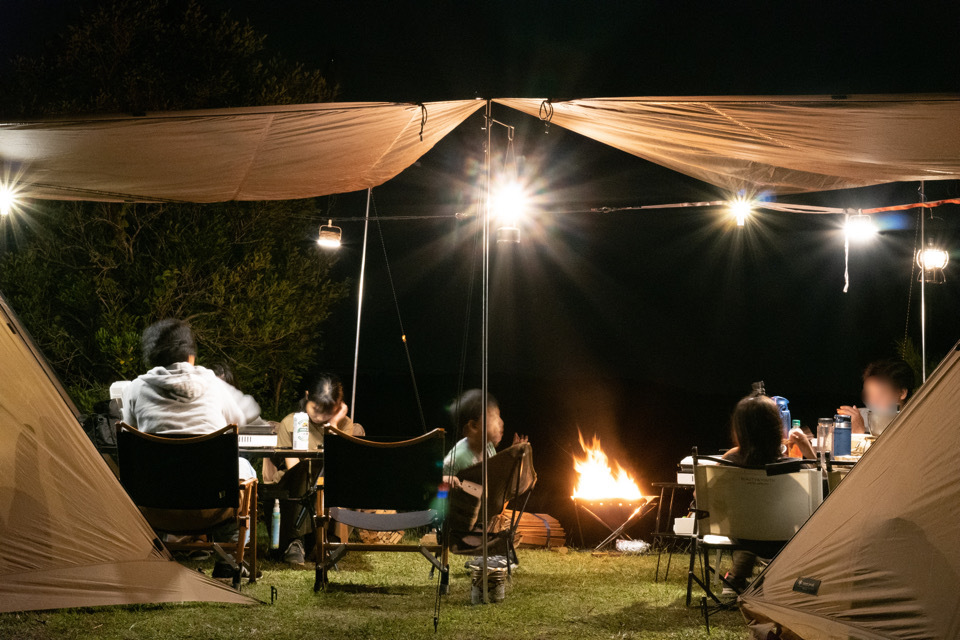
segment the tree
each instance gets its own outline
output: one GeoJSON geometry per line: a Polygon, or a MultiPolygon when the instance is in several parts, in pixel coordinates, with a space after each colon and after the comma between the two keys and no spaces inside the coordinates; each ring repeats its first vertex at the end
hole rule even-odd
{"type": "MultiPolygon", "coordinates": [[[[321,352],[322,327],[337,302],[347,295],[347,283],[330,278],[331,261],[310,239],[317,229],[309,214],[318,202],[226,203],[209,205],[52,202],[34,203],[27,226],[7,235],[0,266],[0,287],[55,367],[81,409],[89,411],[111,381],[132,378],[142,371],[139,337],[146,324],[166,316],[188,319],[197,333],[200,362],[225,361],[235,370],[240,387],[258,397],[267,415],[277,417],[298,394],[296,383],[321,352]]],[[[105,4],[84,15],[42,58],[18,58],[1,94],[7,97],[0,108],[9,115],[31,117],[79,113],[201,108],[323,101],[335,95],[318,72],[267,54],[264,37],[226,15],[211,19],[197,3],[156,0],[149,2],[118,1],[105,4]]]]}

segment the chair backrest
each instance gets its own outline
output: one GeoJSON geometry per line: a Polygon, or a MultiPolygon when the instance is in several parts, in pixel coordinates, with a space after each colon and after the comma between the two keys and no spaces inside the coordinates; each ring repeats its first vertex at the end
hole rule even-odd
{"type": "Polygon", "coordinates": [[[144,433],[121,423],[118,427],[117,444],[121,483],[136,505],[142,508],[189,510],[237,508],[240,498],[238,475],[238,431],[236,425],[231,425],[210,434],[188,437],[169,437],[144,433]]]}
{"type": "Polygon", "coordinates": [[[698,523],[700,535],[713,535],[757,541],[787,541],[793,536],[822,502],[822,473],[815,469],[802,469],[797,472],[770,476],[765,470],[722,465],[703,465],[694,463],[694,473],[697,510],[700,514],[698,523]]]}
{"type": "MultiPolygon", "coordinates": [[[[488,459],[488,513],[499,513],[507,502],[531,490],[536,483],[537,478],[532,459],[532,446],[528,443],[520,443],[507,448],[488,459]]],[[[458,475],[459,480],[472,482],[482,484],[482,463],[478,463],[461,471],[458,475]]]]}
{"type": "Polygon", "coordinates": [[[401,511],[418,511],[435,507],[442,476],[445,430],[437,429],[416,438],[400,441],[382,441],[351,436],[331,427],[324,427],[324,506],[354,509],[387,509],[401,511]]]}

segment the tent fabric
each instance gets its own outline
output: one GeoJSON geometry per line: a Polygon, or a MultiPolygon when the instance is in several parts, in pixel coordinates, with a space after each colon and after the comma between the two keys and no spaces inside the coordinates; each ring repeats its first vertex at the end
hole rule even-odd
{"type": "Polygon", "coordinates": [[[210,601],[249,604],[257,602],[224,585],[174,562],[83,431],[70,405],[66,402],[14,316],[0,298],[0,362],[5,373],[0,390],[0,612],[120,604],[193,601],[210,601]]]}
{"type": "Polygon", "coordinates": [[[741,609],[749,624],[758,630],[778,625],[781,638],[823,639],[828,638],[960,638],[960,548],[956,543],[960,518],[960,490],[956,458],[960,449],[960,348],[959,344],[840,484],[741,598],[741,609]]]}
{"type": "Polygon", "coordinates": [[[238,200],[254,201],[298,199],[360,190],[381,185],[418,160],[442,138],[485,103],[475,100],[419,104],[399,103],[334,103],[179,112],[151,113],[144,116],[89,117],[22,122],[0,122],[0,159],[21,174],[21,187],[26,197],[46,199],[147,202],[156,201],[183,201],[205,203],[238,200]]]}
{"type": "Polygon", "coordinates": [[[747,192],[795,193],[859,187],[888,182],[948,179],[960,179],[960,96],[904,96],[794,97],[763,97],[605,98],[550,102],[539,99],[501,99],[497,102],[734,193],[747,192]]]}

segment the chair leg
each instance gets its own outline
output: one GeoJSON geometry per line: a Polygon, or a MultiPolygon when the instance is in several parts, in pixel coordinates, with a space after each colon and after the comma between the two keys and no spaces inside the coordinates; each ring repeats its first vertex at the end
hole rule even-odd
{"type": "Polygon", "coordinates": [[[695,578],[694,572],[695,566],[695,560],[698,553],[698,543],[697,539],[694,539],[691,544],[690,551],[686,597],[686,606],[689,607],[691,603],[692,595],[692,585],[695,578]]]}
{"type": "Polygon", "coordinates": [[[251,491],[252,494],[248,508],[252,513],[250,518],[251,526],[250,542],[251,546],[250,552],[251,556],[250,571],[250,575],[248,579],[248,584],[256,584],[258,573],[258,541],[257,537],[258,525],[258,506],[257,485],[253,484],[251,491]]]}

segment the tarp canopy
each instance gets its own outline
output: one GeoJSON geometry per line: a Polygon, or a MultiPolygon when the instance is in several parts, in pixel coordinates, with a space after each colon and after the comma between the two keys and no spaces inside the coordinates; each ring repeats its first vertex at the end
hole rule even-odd
{"type": "Polygon", "coordinates": [[[173,561],[77,422],[73,408],[5,303],[0,297],[0,365],[4,372],[0,393],[0,612],[70,607],[162,602],[207,601],[249,604],[256,602],[227,586],[173,561]]]}
{"type": "Polygon", "coordinates": [[[956,545],[960,518],[960,482],[957,475],[957,456],[960,451],[960,352],[955,348],[841,483],[741,598],[743,612],[763,639],[772,627],[780,626],[782,639],[960,638],[960,546],[956,545]]]}
{"type": "Polygon", "coordinates": [[[550,102],[537,99],[501,99],[496,101],[616,148],[735,193],[740,191],[782,193],[807,192],[858,187],[889,182],[946,179],[960,179],[960,96],[904,96],[796,97],[746,96],[667,98],[605,98],[550,102]]]}
{"type": "MultiPolygon", "coordinates": [[[[485,102],[478,100],[425,103],[334,103],[159,113],[136,116],[97,116],[0,123],[0,164],[13,165],[20,174],[23,196],[34,198],[115,201],[205,201],[297,199],[360,190],[380,185],[410,166],[485,102]]],[[[857,187],[887,182],[960,178],[960,96],[769,97],[605,98],[550,102],[539,99],[499,99],[495,102],[517,109],[645,159],[730,191],[792,193],[857,187]]]]}
{"type": "Polygon", "coordinates": [[[125,201],[179,201],[205,203],[238,200],[252,201],[297,199],[367,189],[388,181],[417,160],[484,103],[476,100],[424,103],[337,103],[155,113],[139,116],[91,116],[27,122],[0,122],[0,163],[12,164],[21,176],[20,187],[25,197],[68,200],[125,201]]]}

